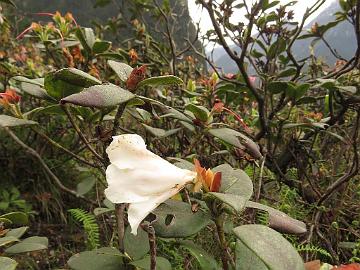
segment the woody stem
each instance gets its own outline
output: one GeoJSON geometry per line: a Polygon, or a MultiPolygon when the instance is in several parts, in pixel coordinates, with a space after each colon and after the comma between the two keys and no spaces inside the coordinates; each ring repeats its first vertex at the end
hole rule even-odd
{"type": "Polygon", "coordinates": [[[126,204],[124,203],[119,203],[121,204],[116,204],[115,211],[117,223],[118,242],[120,252],[124,253],[125,251],[124,244],[125,226],[124,217],[125,219],[125,212],[126,204]]]}

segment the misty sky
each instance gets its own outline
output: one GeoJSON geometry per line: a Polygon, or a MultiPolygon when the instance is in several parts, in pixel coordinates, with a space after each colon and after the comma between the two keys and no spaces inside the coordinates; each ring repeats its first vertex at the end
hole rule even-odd
{"type": "MultiPolygon", "coordinates": [[[[211,22],[208,16],[206,11],[202,11],[200,7],[195,4],[195,0],[188,0],[188,2],[190,14],[195,23],[200,22],[201,33],[203,34],[212,27],[211,22]]],[[[298,4],[294,5],[293,9],[295,13],[295,18],[296,20],[300,20],[307,7],[311,6],[312,5],[317,1],[315,0],[298,0],[298,4]]],[[[323,5],[313,16],[308,19],[308,23],[309,22],[314,18],[333,2],[335,0],[326,0],[326,1],[323,5]]],[[[281,0],[280,2],[284,4],[290,2],[290,0],[281,0]]],[[[235,15],[240,19],[244,15],[239,13],[235,15]]],[[[249,4],[252,0],[246,0],[249,4]]]]}

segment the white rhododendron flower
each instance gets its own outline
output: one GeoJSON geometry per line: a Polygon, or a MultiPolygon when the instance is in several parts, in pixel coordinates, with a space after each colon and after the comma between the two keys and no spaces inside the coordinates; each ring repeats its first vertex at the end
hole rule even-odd
{"type": "Polygon", "coordinates": [[[126,134],[124,135],[114,136],[112,142],[106,150],[111,163],[107,168],[106,173],[106,178],[108,183],[108,187],[105,191],[106,196],[112,203],[129,203],[128,214],[128,218],[133,234],[137,235],[137,229],[142,220],[153,210],[160,204],[176,194],[183,188],[186,183],[193,181],[196,176],[195,172],[188,170],[179,168],[146,149],[146,145],[142,137],[136,134],[126,134]]]}

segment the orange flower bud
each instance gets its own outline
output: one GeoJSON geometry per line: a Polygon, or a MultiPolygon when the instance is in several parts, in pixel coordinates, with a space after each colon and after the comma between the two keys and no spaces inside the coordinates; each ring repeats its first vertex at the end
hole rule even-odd
{"type": "Polygon", "coordinates": [[[73,22],[74,20],[72,13],[68,13],[70,12],[66,13],[65,17],[64,15],[65,20],[69,23],[73,22]]]}
{"type": "Polygon", "coordinates": [[[30,28],[36,32],[40,32],[42,30],[42,26],[40,24],[33,22],[30,27],[30,28]]]}
{"type": "Polygon", "coordinates": [[[21,99],[21,97],[15,92],[16,91],[12,89],[8,89],[4,92],[6,93],[0,93],[0,105],[6,107],[10,104],[17,104],[21,99]]]}
{"type": "MultiPolygon", "coordinates": [[[[205,168],[201,167],[200,162],[196,159],[194,160],[195,166],[195,170],[197,174],[197,179],[199,184],[200,182],[202,186],[206,192],[217,192],[220,190],[221,182],[221,172],[218,172],[214,173],[209,169],[206,170],[205,168]]],[[[199,190],[199,185],[195,184],[195,190],[196,192],[198,188],[199,190]]]]}
{"type": "Polygon", "coordinates": [[[131,49],[128,54],[130,58],[131,61],[130,64],[135,64],[138,60],[138,56],[137,52],[133,49],[131,49]]]}

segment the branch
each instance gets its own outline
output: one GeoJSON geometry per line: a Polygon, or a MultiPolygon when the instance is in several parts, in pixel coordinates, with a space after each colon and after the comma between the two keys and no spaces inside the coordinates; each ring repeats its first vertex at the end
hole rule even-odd
{"type": "Polygon", "coordinates": [[[87,147],[94,155],[97,159],[98,159],[103,163],[104,163],[104,159],[100,156],[90,144],[86,137],[85,136],[75,122],[70,112],[66,106],[65,103],[62,107],[64,111],[67,115],[73,127],[81,139],[87,147]]]}
{"type": "Polygon", "coordinates": [[[36,158],[45,171],[51,178],[54,182],[56,186],[60,188],[63,191],[77,198],[79,198],[93,205],[97,205],[97,203],[84,197],[80,195],[75,191],[68,188],[63,185],[59,179],[52,171],[47,165],[39,154],[32,148],[27,145],[18,138],[9,128],[5,127],[4,128],[4,129],[16,143],[26,150],[29,154],[36,158]]]}

